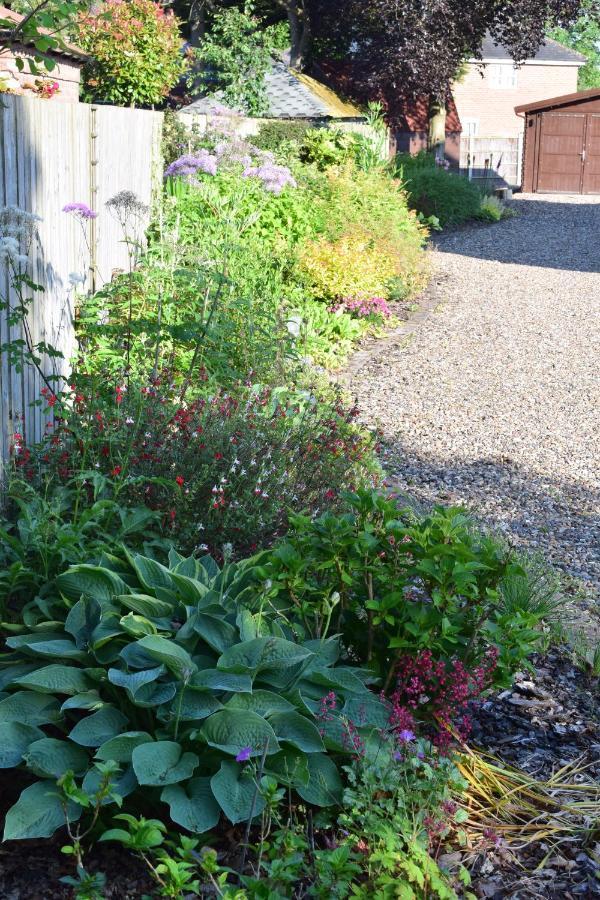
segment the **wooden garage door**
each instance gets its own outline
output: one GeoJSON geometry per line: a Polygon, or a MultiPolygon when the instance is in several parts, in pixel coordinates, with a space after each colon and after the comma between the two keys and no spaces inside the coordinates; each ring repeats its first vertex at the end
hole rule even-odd
{"type": "Polygon", "coordinates": [[[586,115],[582,113],[559,113],[549,112],[542,115],[538,168],[537,191],[549,192],[581,193],[582,183],[586,129],[586,115]]]}
{"type": "Polygon", "coordinates": [[[587,117],[587,124],[585,146],[585,158],[583,176],[583,193],[591,193],[600,194],[600,114],[589,114],[587,117]]]}

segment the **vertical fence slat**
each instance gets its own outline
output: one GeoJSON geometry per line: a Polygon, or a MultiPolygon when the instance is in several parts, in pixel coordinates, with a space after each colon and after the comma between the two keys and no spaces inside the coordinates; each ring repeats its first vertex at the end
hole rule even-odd
{"type": "MultiPolygon", "coordinates": [[[[28,320],[33,342],[44,341],[60,350],[66,358],[60,363],[60,374],[66,378],[74,346],[74,292],[69,282],[70,273],[88,274],[89,252],[79,221],[61,211],[68,202],[94,202],[99,215],[96,239],[99,277],[97,287],[110,280],[113,269],[127,269],[127,254],[118,225],[106,209],[105,202],[120,190],[132,190],[150,208],[157,181],[157,170],[163,117],[161,113],[100,106],[96,112],[97,129],[95,179],[99,188],[96,198],[92,194],[91,138],[92,114],[90,105],[4,95],[0,109],[0,206],[14,204],[41,217],[38,240],[31,254],[29,273],[34,282],[43,286],[43,291],[35,294],[28,320]]],[[[47,425],[42,408],[30,405],[39,397],[43,382],[29,366],[21,376],[10,369],[5,353],[0,360],[0,472],[8,458],[10,438],[16,426],[15,416],[24,416],[28,440],[40,440],[47,425]]],[[[0,313],[0,343],[20,337],[19,328],[8,329],[6,311],[0,313]]],[[[5,265],[0,271],[0,293],[8,292],[8,274],[5,265]]],[[[47,374],[57,363],[45,357],[42,361],[47,374]]],[[[89,242],[89,225],[85,225],[89,242]]]]}

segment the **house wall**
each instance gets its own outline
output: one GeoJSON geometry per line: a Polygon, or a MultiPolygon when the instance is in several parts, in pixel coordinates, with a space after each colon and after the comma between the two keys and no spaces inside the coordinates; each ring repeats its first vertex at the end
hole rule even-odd
{"type": "Polygon", "coordinates": [[[28,60],[32,57],[26,47],[17,47],[0,55],[0,72],[5,71],[9,72],[19,87],[15,87],[15,92],[27,94],[33,96],[34,92],[28,89],[28,85],[34,86],[36,79],[41,78],[45,81],[58,81],[60,89],[54,99],[70,102],[79,102],[81,63],[64,58],[56,58],[57,65],[53,70],[42,75],[34,75],[30,72],[28,60]],[[25,64],[23,71],[19,71],[16,62],[17,57],[23,59],[25,64]]]}
{"type": "Polygon", "coordinates": [[[511,62],[501,62],[487,63],[483,68],[472,63],[468,63],[466,75],[454,85],[453,93],[465,136],[471,133],[481,137],[506,137],[515,138],[524,132],[523,118],[516,115],[514,107],[525,103],[538,101],[576,92],[579,65],[527,63],[515,71],[511,62]]]}

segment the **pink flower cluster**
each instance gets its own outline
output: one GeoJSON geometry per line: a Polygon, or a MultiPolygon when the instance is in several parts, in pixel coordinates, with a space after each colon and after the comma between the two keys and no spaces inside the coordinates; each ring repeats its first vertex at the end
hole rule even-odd
{"type": "Polygon", "coordinates": [[[359,318],[366,318],[372,316],[387,318],[391,317],[391,311],[388,304],[384,298],[376,297],[371,298],[358,297],[354,298],[344,298],[340,300],[329,309],[334,313],[340,311],[352,313],[359,318]]]}
{"type": "Polygon", "coordinates": [[[470,733],[471,721],[466,712],[469,702],[477,698],[490,686],[497,663],[498,649],[491,646],[482,661],[470,671],[461,660],[454,659],[447,663],[442,660],[434,661],[431,650],[424,650],[415,657],[406,656],[401,659],[397,668],[398,677],[396,690],[391,698],[392,708],[390,723],[395,732],[413,728],[415,717],[428,719],[437,731],[435,742],[440,749],[447,749],[455,732],[463,741],[470,733]]]}

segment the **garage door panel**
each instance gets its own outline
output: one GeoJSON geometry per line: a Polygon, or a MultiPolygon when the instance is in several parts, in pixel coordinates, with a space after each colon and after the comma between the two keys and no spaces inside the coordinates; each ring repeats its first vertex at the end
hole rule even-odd
{"type": "Polygon", "coordinates": [[[586,127],[586,119],[584,115],[557,114],[549,113],[543,115],[538,166],[537,191],[578,193],[581,189],[582,166],[584,142],[586,127]]]}
{"type": "Polygon", "coordinates": [[[583,193],[600,193],[600,115],[590,115],[588,119],[587,135],[586,140],[586,156],[584,168],[583,187],[583,193]]]}
{"type": "Polygon", "coordinates": [[[585,129],[585,115],[574,115],[544,114],[542,121],[542,132],[544,136],[554,135],[559,136],[580,136],[582,139],[585,129]]]}
{"type": "Polygon", "coordinates": [[[544,155],[555,155],[576,156],[581,155],[583,136],[564,136],[544,135],[543,151],[544,155]]]}

